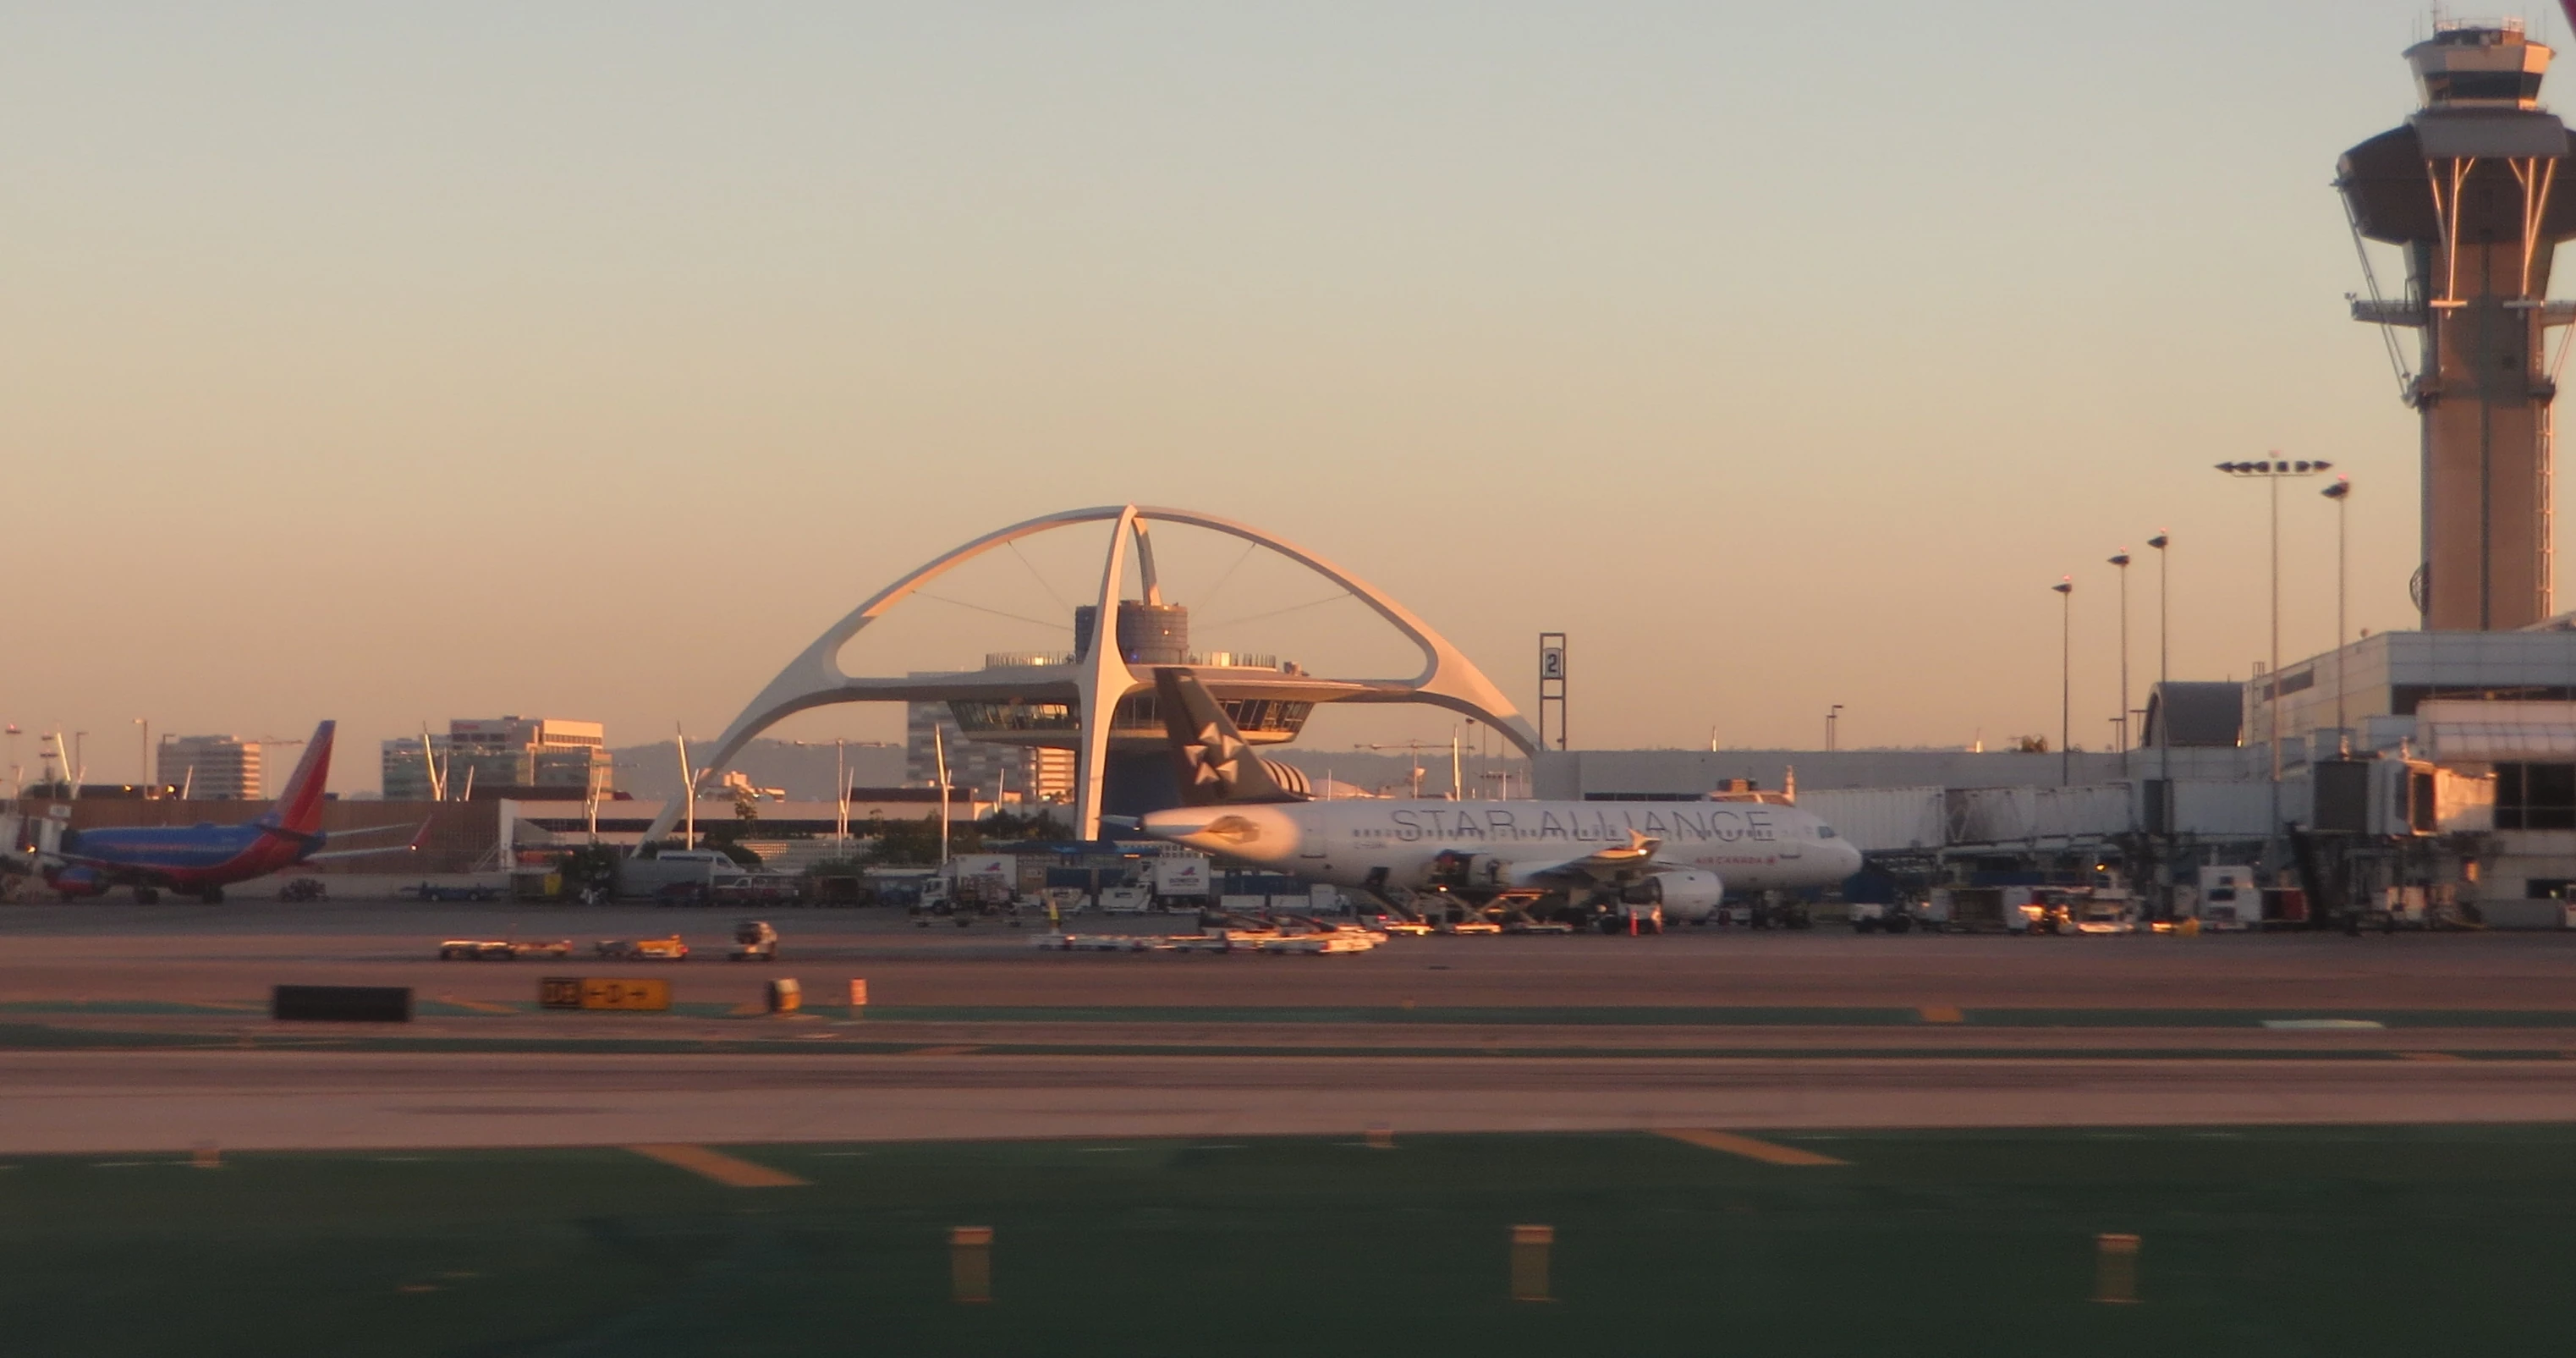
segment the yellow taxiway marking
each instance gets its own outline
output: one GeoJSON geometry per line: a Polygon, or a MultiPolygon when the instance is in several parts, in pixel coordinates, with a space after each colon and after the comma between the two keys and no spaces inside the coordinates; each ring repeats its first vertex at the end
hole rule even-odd
{"type": "Polygon", "coordinates": [[[1964,1022],[1964,1016],[1959,1007],[1948,1005],[1925,1005],[1918,1009],[1920,1020],[1925,1023],[1955,1024],[1964,1022]]]}
{"type": "Polygon", "coordinates": [[[2455,1053],[2440,1051],[2401,1051],[2395,1054],[2401,1059],[2419,1061],[2433,1061],[2438,1062],[2463,1060],[2464,1058],[2455,1053]]]}
{"type": "Polygon", "coordinates": [[[951,1056],[969,1054],[983,1050],[979,1045],[941,1045],[913,1049],[902,1054],[918,1056],[951,1056]]]}
{"type": "Polygon", "coordinates": [[[626,1147],[632,1152],[686,1170],[731,1187],[750,1188],[808,1186],[810,1181],[705,1146],[682,1144],[647,1144],[626,1147]]]}
{"type": "Polygon", "coordinates": [[[435,997],[439,1002],[456,1006],[478,1013],[501,1015],[514,1015],[520,1011],[507,1005],[471,1000],[443,994],[435,997]]]}
{"type": "Polygon", "coordinates": [[[1792,1166],[1840,1166],[1849,1162],[1802,1149],[1722,1131],[1680,1128],[1655,1129],[1662,1136],[1706,1149],[1737,1155],[1773,1164],[1792,1166]]]}

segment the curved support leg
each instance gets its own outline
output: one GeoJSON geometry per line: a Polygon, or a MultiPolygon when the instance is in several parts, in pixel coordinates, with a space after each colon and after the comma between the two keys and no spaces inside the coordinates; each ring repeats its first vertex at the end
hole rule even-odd
{"type": "Polygon", "coordinates": [[[1099,839],[1108,746],[1117,706],[1138,683],[1119,652],[1117,632],[1118,613],[1126,556],[1138,510],[1128,505],[1116,522],[1100,588],[1089,651],[1079,659],[1077,682],[1080,692],[1080,746],[1077,753],[1076,834],[1085,842],[1099,839]]]}

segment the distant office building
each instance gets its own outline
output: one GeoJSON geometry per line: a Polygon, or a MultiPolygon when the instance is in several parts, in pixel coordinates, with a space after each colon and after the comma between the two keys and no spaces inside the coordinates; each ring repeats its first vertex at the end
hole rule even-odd
{"type": "Polygon", "coordinates": [[[1076,752],[1070,748],[1004,744],[966,736],[947,702],[914,702],[907,704],[906,781],[913,786],[936,786],[939,780],[933,732],[936,728],[944,744],[951,786],[961,794],[981,799],[1071,803],[1075,793],[1076,752]]]}
{"type": "Polygon", "coordinates": [[[574,796],[605,795],[613,790],[613,771],[601,723],[507,716],[495,719],[454,719],[446,733],[389,740],[382,743],[382,789],[386,800],[457,800],[507,789],[553,789],[574,796]]]}
{"type": "Polygon", "coordinates": [[[1069,748],[1040,746],[1028,749],[1027,784],[1037,801],[1068,804],[1074,801],[1077,760],[1076,752],[1069,748]]]}
{"type": "Polygon", "coordinates": [[[181,789],[186,798],[207,800],[258,800],[264,796],[262,744],[225,734],[165,738],[158,751],[157,781],[181,789]]]}

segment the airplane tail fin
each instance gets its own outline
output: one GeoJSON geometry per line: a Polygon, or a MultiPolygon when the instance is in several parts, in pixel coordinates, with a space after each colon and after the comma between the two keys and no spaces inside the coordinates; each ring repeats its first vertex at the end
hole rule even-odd
{"type": "Polygon", "coordinates": [[[1288,767],[1271,763],[1256,756],[1229,718],[1189,668],[1158,668],[1154,671],[1159,706],[1174,755],[1184,804],[1193,806],[1229,803],[1271,803],[1307,800],[1304,777],[1288,767]]]}
{"type": "Polygon", "coordinates": [[[336,723],[326,719],[318,725],[301,758],[270,811],[258,820],[261,825],[299,835],[310,835],[319,830],[336,723]]]}

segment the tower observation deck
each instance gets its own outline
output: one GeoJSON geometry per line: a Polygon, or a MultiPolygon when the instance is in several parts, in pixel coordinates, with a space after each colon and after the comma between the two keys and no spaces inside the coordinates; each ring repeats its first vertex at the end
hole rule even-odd
{"type": "Polygon", "coordinates": [[[2570,151],[2567,129],[2537,101],[2553,51],[2527,38],[2519,21],[2446,22],[2407,52],[2424,104],[2404,125],[2355,146],[2340,159],[2337,180],[2357,236],[2402,247],[2407,273],[2404,297],[2355,300],[2356,320],[2420,331],[2420,359],[2403,392],[2421,420],[2421,564],[2413,594],[2427,630],[2506,630],[2538,622],[2552,615],[2551,426],[2555,386],[2544,359],[2546,329],[2576,320],[2576,304],[2546,300],[2555,246],[2576,234],[2576,197],[2556,184],[2570,151]]]}

